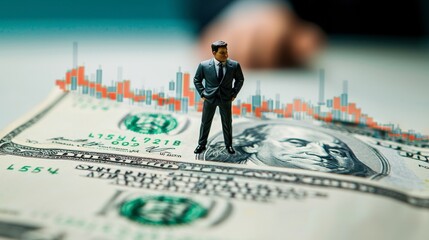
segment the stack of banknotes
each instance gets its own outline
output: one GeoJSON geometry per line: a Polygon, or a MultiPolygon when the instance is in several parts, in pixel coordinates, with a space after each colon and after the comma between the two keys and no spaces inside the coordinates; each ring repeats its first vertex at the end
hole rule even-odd
{"type": "Polygon", "coordinates": [[[131,106],[81,95],[54,90],[48,98],[35,110],[0,132],[0,239],[145,239],[168,240],[275,239],[429,239],[429,148],[408,143],[399,143],[376,137],[366,131],[353,131],[344,126],[312,121],[300,121],[288,119],[258,119],[239,117],[233,119],[233,143],[236,153],[231,155],[225,150],[219,114],[215,115],[206,151],[197,155],[192,152],[197,144],[202,113],[194,111],[184,114],[138,105],[131,106]]]}

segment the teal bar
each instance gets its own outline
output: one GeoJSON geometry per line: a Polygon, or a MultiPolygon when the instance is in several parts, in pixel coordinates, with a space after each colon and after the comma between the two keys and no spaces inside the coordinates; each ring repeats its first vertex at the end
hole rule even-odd
{"type": "Polygon", "coordinates": [[[71,90],[75,91],[76,89],[77,91],[77,80],[76,76],[73,76],[71,80],[71,90]]]}

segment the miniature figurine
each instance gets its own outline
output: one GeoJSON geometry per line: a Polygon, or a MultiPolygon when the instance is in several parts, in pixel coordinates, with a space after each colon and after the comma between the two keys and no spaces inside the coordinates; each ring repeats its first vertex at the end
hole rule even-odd
{"type": "Polygon", "coordinates": [[[225,146],[228,153],[232,154],[236,153],[232,146],[232,103],[243,85],[244,79],[240,64],[236,61],[228,59],[227,43],[223,41],[217,41],[211,44],[212,53],[214,58],[201,62],[199,65],[194,78],[194,84],[201,97],[204,101],[203,108],[198,145],[194,152],[198,154],[202,152],[206,149],[207,140],[216,108],[218,105],[221,118],[225,146]],[[205,80],[205,84],[203,86],[203,80],[205,80]]]}

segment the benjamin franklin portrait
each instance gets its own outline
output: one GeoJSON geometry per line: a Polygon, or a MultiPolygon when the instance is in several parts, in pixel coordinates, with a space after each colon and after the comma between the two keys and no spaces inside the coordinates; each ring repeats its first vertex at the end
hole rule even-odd
{"type": "Polygon", "coordinates": [[[282,122],[276,121],[258,121],[250,123],[244,123],[233,125],[233,144],[236,149],[236,154],[232,155],[225,153],[222,139],[216,134],[209,142],[207,150],[204,154],[200,154],[199,158],[203,160],[261,166],[303,169],[321,172],[349,175],[370,178],[381,177],[387,175],[388,169],[386,160],[373,149],[356,139],[318,127],[309,127],[296,124],[292,124],[286,121],[282,122]]]}

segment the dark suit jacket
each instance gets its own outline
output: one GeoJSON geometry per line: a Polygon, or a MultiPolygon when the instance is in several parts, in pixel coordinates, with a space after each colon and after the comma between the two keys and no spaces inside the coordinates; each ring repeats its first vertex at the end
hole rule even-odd
{"type": "Polygon", "coordinates": [[[210,59],[202,62],[199,65],[194,78],[194,84],[197,90],[201,97],[205,97],[209,102],[213,102],[216,97],[219,96],[221,100],[230,101],[237,96],[242,86],[244,81],[244,77],[239,63],[236,61],[228,59],[226,62],[226,71],[223,80],[220,82],[218,82],[214,59],[210,59]],[[205,80],[205,84],[203,86],[203,80],[205,80]]]}

